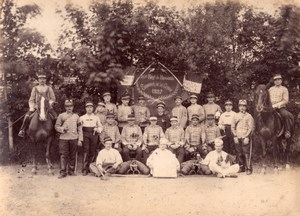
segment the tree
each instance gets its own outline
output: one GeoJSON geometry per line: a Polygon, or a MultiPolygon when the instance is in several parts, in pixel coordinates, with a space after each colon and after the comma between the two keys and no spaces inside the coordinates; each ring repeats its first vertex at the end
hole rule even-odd
{"type": "MultiPolygon", "coordinates": [[[[2,40],[0,45],[2,68],[4,76],[6,101],[2,103],[1,122],[8,122],[9,125],[15,120],[19,118],[23,113],[27,111],[27,100],[29,93],[29,87],[31,79],[39,69],[40,60],[50,48],[49,44],[46,44],[42,35],[35,31],[24,27],[28,19],[32,18],[40,14],[40,10],[38,6],[34,4],[17,7],[12,0],[4,0],[2,10],[1,28],[2,40]]],[[[12,149],[12,136],[10,136],[10,146],[12,149]]],[[[18,124],[14,125],[14,129],[18,129],[18,124]]],[[[7,135],[6,128],[2,128],[7,135]]]]}

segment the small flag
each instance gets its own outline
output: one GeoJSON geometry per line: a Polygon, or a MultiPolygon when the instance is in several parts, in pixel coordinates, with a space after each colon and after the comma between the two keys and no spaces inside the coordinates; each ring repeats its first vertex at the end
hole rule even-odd
{"type": "Polygon", "coordinates": [[[200,94],[202,86],[203,76],[202,74],[196,73],[186,73],[183,79],[183,86],[186,91],[198,94],[200,94]]]}
{"type": "Polygon", "coordinates": [[[119,82],[122,84],[120,85],[127,86],[131,86],[133,83],[134,79],[134,75],[124,75],[124,77],[123,81],[119,82]]]}
{"type": "Polygon", "coordinates": [[[133,83],[135,78],[135,74],[137,69],[134,67],[128,67],[124,69],[124,77],[122,81],[120,81],[121,85],[126,86],[131,86],[133,83]]]}

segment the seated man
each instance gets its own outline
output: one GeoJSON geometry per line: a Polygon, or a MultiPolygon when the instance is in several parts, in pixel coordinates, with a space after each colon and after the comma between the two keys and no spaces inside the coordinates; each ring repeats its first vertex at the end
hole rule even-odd
{"type": "Polygon", "coordinates": [[[105,148],[101,150],[98,154],[96,161],[96,162],[91,163],[89,167],[91,172],[95,174],[97,178],[98,177],[103,176],[106,174],[113,174],[118,172],[122,163],[123,162],[120,154],[116,149],[112,148],[112,139],[109,137],[105,137],[104,140],[104,144],[105,148]]]}
{"type": "Polygon", "coordinates": [[[214,144],[215,142],[215,150],[210,152],[206,157],[204,161],[200,162],[203,164],[207,165],[212,172],[212,173],[218,175],[216,176],[220,178],[231,177],[237,177],[237,174],[239,170],[239,165],[237,164],[231,165],[234,160],[234,158],[222,150],[223,146],[223,142],[222,139],[216,138],[214,144]]]}
{"type": "Polygon", "coordinates": [[[200,118],[199,115],[195,114],[191,117],[191,124],[186,128],[185,133],[185,143],[186,141],[185,148],[186,152],[185,153],[188,160],[193,159],[195,158],[196,154],[202,152],[202,143],[206,142],[205,141],[205,132],[203,128],[199,123],[200,118]]]}
{"type": "Polygon", "coordinates": [[[39,96],[41,95],[48,99],[50,107],[49,108],[49,112],[55,120],[57,117],[57,115],[52,106],[56,99],[53,89],[50,86],[46,85],[46,74],[42,72],[40,72],[37,76],[39,85],[33,87],[28,103],[29,103],[29,110],[24,117],[22,125],[18,134],[18,136],[23,137],[25,136],[25,132],[30,122],[30,117],[34,112],[37,108],[37,104],[39,96]]]}
{"type": "Polygon", "coordinates": [[[285,138],[288,139],[291,137],[293,129],[293,123],[294,121],[293,116],[288,110],[287,112],[286,105],[288,104],[289,100],[289,94],[288,89],[284,86],[282,86],[282,77],[280,74],[276,74],[273,78],[274,82],[274,86],[273,86],[269,89],[270,99],[273,108],[277,110],[281,115],[284,121],[285,131],[285,138]]]}
{"type": "Polygon", "coordinates": [[[104,125],[102,133],[100,135],[100,140],[104,145],[104,138],[108,136],[109,137],[112,139],[113,144],[113,148],[117,149],[120,153],[122,152],[121,143],[121,137],[117,123],[114,118],[115,118],[114,114],[107,114],[106,118],[106,122],[104,125]]]}
{"type": "Polygon", "coordinates": [[[208,153],[214,149],[214,140],[219,137],[221,137],[220,130],[216,125],[215,122],[215,118],[213,114],[208,114],[207,117],[206,121],[206,125],[204,127],[205,133],[205,137],[206,139],[202,149],[203,154],[201,155],[204,159],[208,153]]]}
{"type": "Polygon", "coordinates": [[[135,119],[134,115],[130,114],[129,116],[128,114],[128,124],[124,126],[124,127],[121,134],[121,138],[123,146],[123,157],[124,161],[129,161],[130,159],[130,153],[132,152],[136,152],[136,160],[141,161],[142,153],[141,145],[142,143],[142,133],[141,128],[137,125],[135,123],[135,119]]]}
{"type": "Polygon", "coordinates": [[[184,144],[184,132],[183,128],[179,125],[178,120],[176,116],[170,117],[171,127],[168,128],[165,133],[166,138],[168,139],[170,143],[169,148],[170,151],[175,154],[180,164],[181,163],[182,163],[184,159],[185,153],[183,146],[184,144]]]}
{"type": "Polygon", "coordinates": [[[152,152],[152,153],[147,160],[147,166],[150,167],[152,176],[155,177],[177,177],[177,171],[179,171],[180,167],[180,165],[174,154],[170,152],[167,148],[168,144],[170,144],[168,140],[165,138],[161,138],[159,142],[159,148],[152,152]]]}
{"type": "Polygon", "coordinates": [[[161,127],[156,124],[157,122],[157,117],[153,116],[152,115],[149,119],[150,121],[150,125],[146,127],[143,136],[143,141],[144,143],[142,148],[143,152],[143,159],[145,163],[150,154],[157,148],[158,148],[159,142],[159,140],[165,136],[161,127]]]}

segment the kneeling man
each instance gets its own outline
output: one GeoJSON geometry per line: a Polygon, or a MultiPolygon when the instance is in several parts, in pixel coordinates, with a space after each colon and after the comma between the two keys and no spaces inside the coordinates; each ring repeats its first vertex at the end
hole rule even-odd
{"type": "Polygon", "coordinates": [[[231,163],[233,162],[234,158],[230,155],[223,151],[222,152],[223,144],[223,140],[218,138],[214,140],[215,146],[215,150],[209,152],[205,159],[202,163],[208,165],[209,169],[220,178],[231,177],[237,177],[237,174],[239,170],[239,165],[237,164],[232,165],[231,163]]]}
{"type": "Polygon", "coordinates": [[[171,151],[167,149],[169,142],[166,138],[161,138],[159,144],[159,148],[153,151],[152,153],[147,160],[147,165],[151,170],[151,174],[155,177],[177,177],[177,171],[179,171],[180,167],[180,166],[179,162],[175,156],[171,151]]]}

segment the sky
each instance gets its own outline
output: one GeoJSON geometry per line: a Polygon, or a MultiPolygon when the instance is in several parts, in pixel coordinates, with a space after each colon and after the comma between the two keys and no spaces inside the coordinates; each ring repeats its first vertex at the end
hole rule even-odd
{"type": "MultiPolygon", "coordinates": [[[[45,36],[47,41],[51,44],[55,50],[57,44],[57,40],[61,30],[61,25],[63,24],[63,20],[60,16],[55,13],[56,9],[58,8],[62,9],[67,3],[72,3],[80,6],[84,8],[84,9],[88,9],[88,3],[93,1],[91,0],[47,0],[49,1],[41,0],[15,0],[18,6],[35,3],[41,8],[41,15],[29,20],[27,27],[35,29],[45,36]]],[[[255,7],[258,11],[262,11],[267,12],[273,15],[275,11],[283,2],[288,3],[300,5],[300,0],[240,0],[242,2],[255,7]]],[[[165,5],[170,7],[174,7],[179,10],[187,8],[198,4],[202,4],[208,2],[217,2],[214,0],[154,0],[161,5],[165,5]]],[[[146,2],[142,0],[133,0],[134,4],[139,5],[146,2]]]]}

